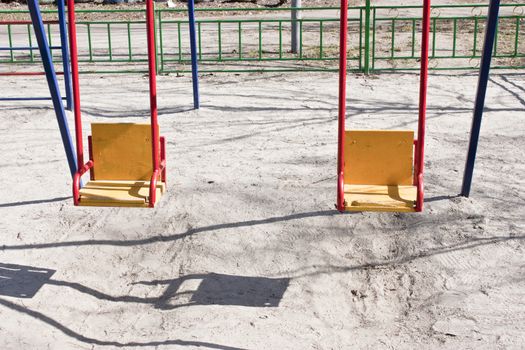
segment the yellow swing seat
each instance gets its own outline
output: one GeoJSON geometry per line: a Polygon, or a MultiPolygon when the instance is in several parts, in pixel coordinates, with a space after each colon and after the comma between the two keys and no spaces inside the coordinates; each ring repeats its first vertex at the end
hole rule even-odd
{"type": "MultiPolygon", "coordinates": [[[[91,170],[91,180],[79,190],[80,198],[78,204],[82,206],[149,207],[149,199],[150,183],[152,176],[152,159],[151,124],[123,123],[92,123],[92,135],[90,139],[90,158],[94,164],[91,170]]],[[[165,191],[165,183],[159,179],[156,185],[156,196],[157,200],[165,191]]],[[[161,156],[164,156],[163,144],[161,142],[161,156]]]]}
{"type": "MultiPolygon", "coordinates": [[[[90,180],[80,191],[80,200],[79,204],[85,206],[107,206],[130,207],[149,207],[149,200],[148,202],[150,181],[96,181],[90,180]]],[[[165,191],[165,184],[162,182],[157,182],[156,189],[158,199],[165,191]]]]}
{"type": "Polygon", "coordinates": [[[414,212],[417,196],[417,187],[413,185],[414,149],[414,131],[352,130],[346,130],[345,135],[344,191],[345,211],[375,211],[414,212]]]}

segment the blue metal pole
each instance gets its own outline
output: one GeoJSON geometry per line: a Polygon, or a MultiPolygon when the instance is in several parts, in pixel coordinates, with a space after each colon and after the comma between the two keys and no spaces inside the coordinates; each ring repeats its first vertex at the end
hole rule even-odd
{"type": "Polygon", "coordinates": [[[68,162],[72,177],[77,171],[75,149],[69,131],[65,110],[63,105],[59,87],[47,40],[39,7],[38,0],[28,0],[27,2],[35,34],[46,75],[46,78],[52,99],[55,112],[68,162]]]}
{"type": "Polygon", "coordinates": [[[60,34],[61,46],[61,51],[63,64],[64,80],[66,100],[66,109],[71,111],[73,106],[72,95],[71,74],[69,62],[69,53],[68,46],[66,20],[65,9],[65,5],[64,0],[58,0],[57,4],[58,8],[58,14],[60,34]]]}
{"type": "Polygon", "coordinates": [[[470,193],[476,156],[484,107],[487,87],[489,78],[491,61],[498,21],[500,0],[490,0],[489,11],[486,24],[484,45],[482,53],[479,77],[471,130],[469,146],[464,175],[461,193],[462,196],[469,197],[470,193]]]}
{"type": "Polygon", "coordinates": [[[188,0],[188,11],[189,21],[190,41],[191,53],[192,75],[193,90],[194,108],[196,109],[200,109],[199,83],[198,70],[197,51],[196,36],[195,21],[194,0],[188,0]]]}

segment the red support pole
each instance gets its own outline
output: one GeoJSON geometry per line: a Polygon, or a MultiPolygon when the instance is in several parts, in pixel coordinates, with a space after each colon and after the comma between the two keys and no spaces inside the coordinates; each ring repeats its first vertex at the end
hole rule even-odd
{"type": "Polygon", "coordinates": [[[154,7],[153,0],[146,0],[146,17],[147,35],[148,57],[149,79],[150,105],[151,122],[153,171],[152,177],[150,182],[149,197],[149,206],[154,207],[156,199],[156,186],[158,178],[161,174],[160,167],[160,143],[158,121],[157,101],[156,80],[156,61],[155,44],[154,13],[154,7]]]}
{"type": "Polygon", "coordinates": [[[153,171],[159,170],[160,164],[159,136],[157,102],[156,79],[156,72],[155,68],[156,64],[155,43],[154,20],[154,9],[153,0],[147,0],[146,5],[147,42],[148,48],[148,57],[149,79],[150,101],[151,124],[153,145],[152,149],[153,155],[153,171]]]}
{"type": "Polygon", "coordinates": [[[337,199],[337,209],[340,211],[344,211],[345,207],[344,202],[344,163],[345,129],[346,107],[346,85],[347,63],[347,48],[348,26],[348,0],[341,0],[340,17],[340,47],[339,70],[339,96],[338,119],[338,160],[337,172],[338,176],[337,199]]]}
{"type": "Polygon", "coordinates": [[[78,60],[78,51],[77,38],[76,23],[75,6],[74,1],[67,1],[68,13],[68,26],[70,47],[72,84],[73,94],[73,99],[75,123],[76,146],[77,158],[77,166],[80,170],[84,165],[83,142],[80,103],[79,77],[78,60]]]}
{"type": "Polygon", "coordinates": [[[424,162],[425,129],[426,127],[426,113],[427,105],[426,100],[427,96],[428,68],[429,58],[428,60],[431,8],[431,0],[424,0],[423,11],[422,36],[421,57],[420,82],[419,101],[419,109],[418,132],[416,147],[414,178],[414,183],[417,187],[416,211],[420,212],[423,208],[424,192],[423,184],[424,162]]]}

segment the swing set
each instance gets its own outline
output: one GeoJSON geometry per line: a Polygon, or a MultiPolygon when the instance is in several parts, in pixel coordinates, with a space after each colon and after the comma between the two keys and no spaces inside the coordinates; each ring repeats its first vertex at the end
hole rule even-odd
{"type": "MultiPolygon", "coordinates": [[[[148,54],[150,108],[150,124],[124,123],[92,123],[92,135],[88,137],[89,160],[84,164],[82,125],[81,121],[78,58],[76,34],[75,5],[73,1],[68,3],[68,19],[76,140],[76,165],[74,150],[66,141],[70,139],[55,72],[51,59],[37,0],[27,0],[45,69],[69,163],[73,176],[73,196],[75,205],[88,206],[153,207],[166,188],[166,163],[165,140],[159,133],[156,91],[154,17],[153,0],[146,0],[146,21],[148,54]],[[83,186],[80,178],[89,171],[90,181],[83,186]]],[[[348,15],[348,0],[341,0],[340,22],[339,99],[338,126],[337,192],[336,208],[340,211],[420,212],[423,208],[424,195],[423,186],[424,152],[430,21],[431,9],[430,0],[424,0],[422,22],[421,57],[417,139],[413,130],[346,130],[346,94],[348,15]]],[[[484,46],[468,156],[461,195],[469,196],[490,65],[491,54],[498,21],[499,0],[491,0],[484,46]]],[[[197,77],[196,45],[194,41],[192,47],[195,109],[199,107],[197,77]]],[[[193,0],[190,0],[190,22],[194,32],[193,0]]]]}
{"type": "Polygon", "coordinates": [[[68,23],[70,36],[71,60],[76,140],[77,170],[73,177],[73,197],[75,205],[86,206],[147,207],[154,207],[157,199],[164,193],[166,185],[166,172],[165,139],[159,136],[155,63],[154,10],[153,0],[146,0],[146,24],[148,57],[150,106],[150,124],[126,123],[92,123],[92,135],[88,137],[89,159],[84,165],[82,124],[81,119],[78,61],[75,9],[74,1],[68,2],[68,23]],[[90,171],[90,179],[88,183],[81,187],[81,176],[90,171]]]}
{"type": "Polygon", "coordinates": [[[423,183],[424,147],[428,66],[428,55],[430,24],[430,0],[424,0],[423,12],[418,124],[417,140],[412,130],[345,130],[346,110],[347,41],[348,33],[348,0],[342,0],[340,14],[340,52],[338,129],[337,210],[342,211],[375,211],[398,212],[422,212],[424,196],[423,183]]]}

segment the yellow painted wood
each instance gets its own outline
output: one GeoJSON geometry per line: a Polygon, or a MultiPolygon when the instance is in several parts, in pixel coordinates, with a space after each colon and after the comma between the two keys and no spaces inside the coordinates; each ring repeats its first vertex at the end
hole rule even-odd
{"type": "MultiPolygon", "coordinates": [[[[84,206],[106,206],[129,207],[147,207],[149,194],[149,181],[89,181],[80,191],[80,200],[79,205],[84,206]]],[[[157,191],[157,201],[165,191],[165,184],[162,182],[158,182],[156,187],[157,191]]]]}
{"type": "Polygon", "coordinates": [[[413,185],[413,153],[414,131],[359,130],[350,130],[345,132],[345,149],[344,184],[381,185],[413,185]]]}
{"type": "Polygon", "coordinates": [[[417,186],[395,186],[373,185],[345,185],[344,190],[345,206],[345,210],[350,211],[366,211],[411,212],[415,211],[415,206],[417,195],[417,186]]]}
{"type": "Polygon", "coordinates": [[[152,153],[151,128],[150,124],[122,123],[92,123],[92,143],[95,179],[99,180],[150,180],[153,168],[152,161],[152,153]]]}

